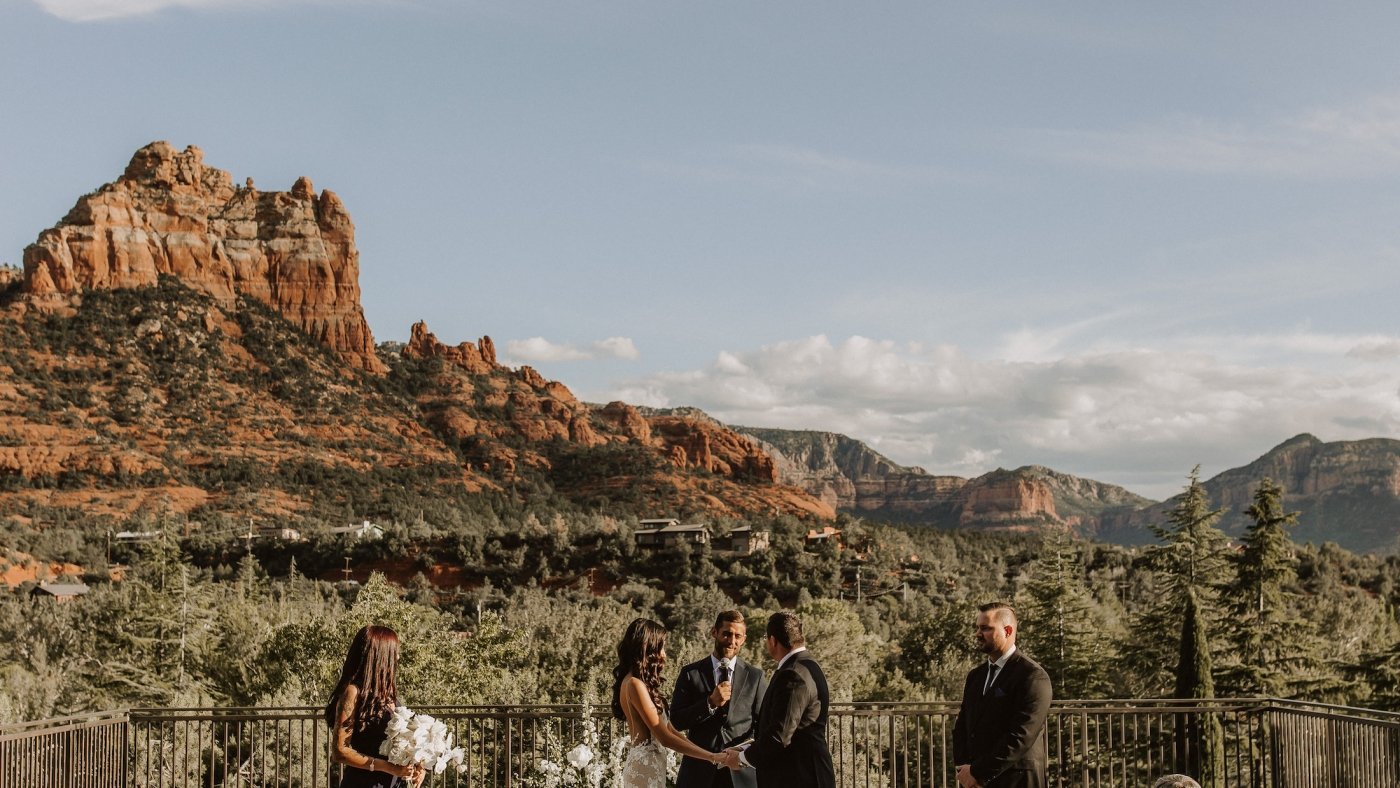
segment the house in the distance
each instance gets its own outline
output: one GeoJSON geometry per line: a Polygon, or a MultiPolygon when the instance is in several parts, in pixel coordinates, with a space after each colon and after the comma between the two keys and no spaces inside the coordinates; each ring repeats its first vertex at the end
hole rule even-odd
{"type": "Polygon", "coordinates": [[[43,581],[31,591],[30,596],[35,600],[41,599],[59,603],[66,602],[76,597],[82,596],[88,593],[90,589],[85,583],[51,583],[43,581]]]}
{"type": "Polygon", "coordinates": [[[825,526],[820,530],[809,530],[805,537],[805,546],[809,549],[815,549],[828,542],[834,543],[838,550],[843,548],[844,544],[842,536],[842,531],[831,526],[825,526]]]}
{"type": "Polygon", "coordinates": [[[727,535],[714,537],[712,541],[712,549],[715,555],[746,556],[770,548],[770,531],[755,531],[749,526],[742,526],[731,530],[727,535]]]}
{"type": "Polygon", "coordinates": [[[677,519],[646,519],[639,522],[640,527],[634,534],[636,546],[645,549],[664,549],[682,543],[687,543],[693,546],[710,543],[711,533],[708,527],[702,524],[682,524],[677,519]]]}
{"type": "Polygon", "coordinates": [[[383,528],[366,520],[361,523],[338,527],[331,527],[330,534],[338,536],[342,536],[352,541],[366,540],[373,541],[382,538],[384,534],[383,528]]]}

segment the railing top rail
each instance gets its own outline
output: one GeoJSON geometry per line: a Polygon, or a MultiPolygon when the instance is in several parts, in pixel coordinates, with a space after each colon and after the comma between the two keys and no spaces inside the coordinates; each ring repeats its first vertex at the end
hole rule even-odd
{"type": "MultiPolygon", "coordinates": [[[[1168,698],[1143,699],[1061,699],[1052,703],[1051,714],[1134,714],[1179,713],[1194,711],[1245,712],[1269,709],[1313,716],[1355,719],[1386,726],[1400,726],[1400,713],[1288,699],[1269,698],[1174,699],[1168,698]]],[[[301,720],[319,720],[324,712],[321,706],[240,707],[209,707],[141,708],[84,714],[0,726],[0,734],[24,733],[75,725],[94,725],[108,721],[129,719],[139,723],[154,723],[186,720],[250,721],[264,719],[301,720]]],[[[580,716],[583,712],[584,704],[572,703],[547,704],[435,705],[414,706],[415,710],[447,718],[499,719],[508,717],[530,719],[580,716]]],[[[918,701],[843,702],[830,704],[834,713],[845,716],[952,714],[959,708],[956,699],[918,701]]],[[[611,714],[606,704],[592,704],[594,717],[606,718],[611,714]]]]}
{"type": "Polygon", "coordinates": [[[1372,709],[1292,699],[1270,698],[1267,702],[1274,706],[1279,706],[1299,711],[1318,713],[1324,713],[1352,717],[1371,717],[1380,722],[1393,722],[1400,725],[1400,712],[1372,709]]]}
{"type": "Polygon", "coordinates": [[[0,724],[0,741],[11,739],[64,732],[79,729],[127,722],[129,718],[127,710],[92,712],[18,723],[0,724]]]}

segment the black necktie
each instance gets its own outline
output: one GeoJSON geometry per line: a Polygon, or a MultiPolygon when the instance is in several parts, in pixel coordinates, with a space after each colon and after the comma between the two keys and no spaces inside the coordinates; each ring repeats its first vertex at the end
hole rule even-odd
{"type": "MultiPolygon", "coordinates": [[[[731,674],[731,667],[722,661],[719,665],[719,683],[730,682],[731,674]]],[[[727,703],[716,710],[716,715],[724,718],[727,714],[727,703]]]]}
{"type": "Polygon", "coordinates": [[[988,693],[999,672],[1000,666],[996,663],[989,663],[988,677],[984,686],[984,695],[988,693]]]}

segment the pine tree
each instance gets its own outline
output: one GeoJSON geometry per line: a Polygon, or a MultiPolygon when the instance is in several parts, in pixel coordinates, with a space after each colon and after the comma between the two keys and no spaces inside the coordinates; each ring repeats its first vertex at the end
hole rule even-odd
{"type": "Polygon", "coordinates": [[[1154,576],[1154,603],[1136,617],[1130,632],[1131,640],[1121,645],[1126,672],[1124,682],[1132,694],[1144,697],[1161,696],[1172,687],[1173,667],[1176,663],[1183,615],[1188,597],[1194,599],[1200,610],[1201,624],[1208,630],[1214,627],[1217,619],[1216,604],[1220,589],[1227,580],[1226,537],[1215,525],[1225,510],[1211,508],[1196,466],[1189,475],[1187,487],[1177,499],[1164,525],[1154,525],[1150,528],[1163,544],[1148,548],[1145,561],[1154,576]]]}
{"type": "Polygon", "coordinates": [[[176,539],[166,536],[144,544],[141,556],[110,606],[101,612],[98,629],[103,648],[87,665],[93,685],[122,697],[153,704],[169,703],[177,692],[194,689],[192,674],[204,629],[198,624],[208,619],[205,588],[194,576],[176,539]]]}
{"type": "Polygon", "coordinates": [[[1286,529],[1296,524],[1297,512],[1285,512],[1282,505],[1283,489],[1267,477],[1260,482],[1246,513],[1253,521],[1242,538],[1243,550],[1235,557],[1236,575],[1227,595],[1230,618],[1230,640],[1239,663],[1222,672],[1230,694],[1243,696],[1290,697],[1305,689],[1323,674],[1315,627],[1296,613],[1298,595],[1290,589],[1297,579],[1297,557],[1286,529]]]}
{"type": "Polygon", "coordinates": [[[1063,697],[1082,698],[1102,697],[1109,689],[1108,677],[1102,666],[1112,663],[1111,649],[1103,634],[1107,626],[1088,590],[1079,547],[1064,529],[1046,530],[1039,557],[1033,562],[1024,592],[1026,604],[1020,619],[1018,642],[1049,672],[1056,695],[1063,697]]]}

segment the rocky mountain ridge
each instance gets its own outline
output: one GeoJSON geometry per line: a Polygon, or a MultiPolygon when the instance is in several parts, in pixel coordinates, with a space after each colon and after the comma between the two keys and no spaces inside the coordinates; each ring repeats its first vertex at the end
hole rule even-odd
{"type": "Polygon", "coordinates": [[[1122,488],[1064,474],[1039,466],[994,471],[973,479],[928,473],[924,468],[900,466],[861,442],[838,433],[735,427],[740,432],[754,437],[775,458],[780,479],[808,491],[837,509],[871,517],[928,524],[936,526],[1012,530],[1030,530],[1053,524],[1068,525],[1089,536],[1098,532],[1102,523],[1153,503],[1122,488]]]}
{"type": "MultiPolygon", "coordinates": [[[[1259,479],[1270,478],[1284,487],[1284,509],[1298,512],[1298,525],[1291,531],[1295,541],[1321,543],[1331,541],[1355,552],[1400,553],[1400,440],[1382,438],[1327,442],[1305,433],[1286,440],[1249,464],[1221,472],[1203,482],[1213,506],[1224,510],[1219,525],[1227,534],[1238,535],[1250,524],[1244,512],[1250,504],[1259,479]]],[[[1166,501],[1135,512],[1105,529],[1104,537],[1128,543],[1142,543],[1151,539],[1145,528],[1148,523],[1161,521],[1173,502],[1166,501]]]]}
{"type": "Polygon", "coordinates": [[[80,198],[72,211],[25,250],[23,275],[6,268],[0,283],[0,394],[0,514],[30,520],[35,509],[117,517],[155,509],[261,522],[303,516],[367,516],[390,505],[374,496],[429,500],[486,494],[549,497],[646,515],[787,513],[830,519],[835,511],[799,490],[777,483],[772,461],[753,441],[709,420],[683,415],[647,417],[625,403],[590,406],[531,368],[499,365],[490,337],[447,346],[420,322],[406,345],[376,348],[359,303],[359,258],[350,214],[332,192],[315,193],[308,178],[299,178],[289,192],[264,192],[204,163],[202,151],[157,142],[138,150],[120,178],[80,198]]]}
{"type": "MultiPolygon", "coordinates": [[[[266,522],[328,512],[365,514],[392,505],[374,496],[420,495],[423,501],[472,495],[559,496],[575,503],[652,515],[787,513],[829,519],[839,509],[877,518],[953,527],[1025,530],[1063,523],[1091,536],[1128,543],[1142,543],[1171,502],[1155,504],[1120,488],[1030,465],[967,479],[901,466],[851,438],[828,433],[726,427],[695,408],[654,410],[621,403],[583,404],[561,383],[499,364],[491,338],[447,345],[418,323],[409,342],[375,346],[359,302],[359,258],[352,221],[340,199],[301,177],[287,192],[264,192],[204,163],[201,151],[157,142],[138,150],[119,179],[80,198],[70,212],[25,250],[23,270],[0,268],[0,518],[29,523],[58,512],[119,517],[160,509],[266,522]]],[[[1297,539],[1334,540],[1351,549],[1400,552],[1400,440],[1329,443],[1302,434],[1250,464],[1207,480],[1213,499],[1228,511],[1226,530],[1238,534],[1255,482],[1268,475],[1286,486],[1286,504],[1302,513],[1297,539]]]]}
{"type": "MultiPolygon", "coordinates": [[[[1085,536],[1131,545],[1148,544],[1155,540],[1148,526],[1163,523],[1174,501],[1155,502],[1119,487],[1033,465],[1011,470],[1000,469],[972,479],[929,474],[923,468],[900,466],[856,439],[830,432],[734,427],[755,438],[774,459],[781,480],[805,490],[838,510],[878,518],[949,527],[1025,530],[1055,523],[1070,526],[1085,536]]],[[[1357,552],[1400,553],[1400,440],[1377,438],[1355,441],[1324,442],[1309,433],[1285,441],[1247,465],[1222,472],[1203,482],[1213,506],[1224,511],[1219,525],[1227,534],[1239,536],[1250,523],[1245,513],[1260,479],[1270,478],[1284,486],[1286,507],[1300,514],[1293,535],[1296,541],[1333,542],[1357,552]]]]}

